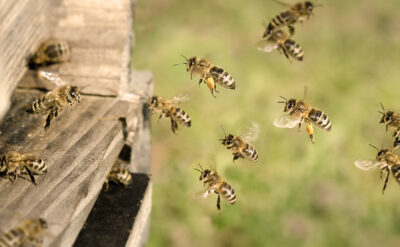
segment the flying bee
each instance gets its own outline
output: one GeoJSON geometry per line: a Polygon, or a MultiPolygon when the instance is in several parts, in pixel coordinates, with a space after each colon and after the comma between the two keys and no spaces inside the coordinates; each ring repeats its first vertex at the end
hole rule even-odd
{"type": "MultiPolygon", "coordinates": [[[[63,107],[69,104],[72,111],[72,106],[76,103],[80,103],[80,93],[83,88],[79,89],[78,87],[69,85],[63,85],[35,99],[33,103],[29,112],[40,114],[47,114],[46,122],[44,127],[45,131],[50,127],[50,124],[53,119],[58,116],[58,113],[62,111],[63,107]]],[[[63,84],[63,83],[58,76],[52,73],[43,72],[41,75],[52,81],[57,85],[63,84]]]]}
{"type": "Polygon", "coordinates": [[[289,9],[280,13],[273,18],[266,27],[266,29],[263,35],[264,38],[268,37],[275,31],[286,25],[288,27],[290,35],[294,35],[296,29],[292,26],[297,23],[301,23],[304,21],[309,19],[313,13],[314,8],[323,5],[316,5],[309,1],[301,2],[295,3],[297,4],[292,5],[277,1],[282,4],[289,7],[289,9]]]}
{"type": "Polygon", "coordinates": [[[225,138],[220,139],[221,143],[229,149],[231,149],[233,154],[233,161],[237,160],[239,158],[246,158],[252,161],[258,161],[258,154],[256,150],[249,142],[253,141],[257,139],[259,130],[259,126],[253,123],[253,127],[249,133],[245,135],[239,137],[231,134],[227,135],[223,127],[222,128],[224,132],[225,136],[225,138]]]}
{"type": "Polygon", "coordinates": [[[221,68],[217,66],[212,64],[211,62],[204,58],[199,58],[195,56],[190,58],[189,59],[182,55],[186,61],[185,63],[186,65],[187,72],[190,72],[191,78],[192,80],[193,74],[198,75],[201,77],[199,81],[199,86],[203,82],[205,82],[209,89],[213,97],[215,98],[215,92],[219,93],[216,89],[216,83],[217,83],[224,87],[228,89],[234,90],[236,86],[235,85],[235,81],[232,76],[228,72],[221,68]]]}
{"type": "Polygon", "coordinates": [[[125,169],[121,167],[118,168],[114,165],[110,172],[107,176],[105,182],[105,191],[108,191],[109,187],[109,182],[113,182],[118,184],[122,184],[125,188],[126,187],[131,183],[132,179],[132,177],[128,170],[125,169]]]}
{"type": "Polygon", "coordinates": [[[290,57],[291,57],[299,61],[302,61],[304,57],[304,53],[302,49],[299,44],[298,44],[288,36],[285,32],[281,30],[277,30],[272,33],[269,38],[262,40],[258,45],[258,49],[265,52],[270,52],[276,49],[280,52],[282,51],[286,58],[291,62],[290,57]]]}
{"type": "Polygon", "coordinates": [[[199,164],[200,169],[195,168],[195,170],[199,171],[201,173],[199,179],[200,181],[204,180],[202,184],[206,187],[206,191],[203,195],[203,198],[206,198],[209,194],[214,193],[218,194],[217,201],[217,208],[220,212],[221,210],[220,201],[220,197],[222,197],[231,205],[233,205],[236,201],[236,195],[234,189],[228,183],[224,181],[220,175],[218,175],[216,171],[209,169],[203,170],[202,166],[199,164]]]}
{"type": "Polygon", "coordinates": [[[25,179],[24,175],[28,175],[32,183],[36,185],[35,179],[34,175],[43,175],[47,173],[47,165],[44,160],[34,155],[30,154],[22,154],[15,152],[11,152],[0,156],[0,176],[3,177],[8,178],[11,182],[15,182],[18,176],[25,179]]]}
{"type": "Polygon", "coordinates": [[[55,63],[65,62],[69,60],[70,56],[70,46],[66,41],[53,38],[50,38],[41,44],[35,54],[30,58],[29,64],[32,68],[36,68],[42,66],[55,63]]]}
{"type": "Polygon", "coordinates": [[[283,128],[294,128],[297,124],[300,132],[301,125],[305,120],[306,124],[306,129],[310,139],[313,144],[314,142],[314,133],[312,124],[313,124],[326,131],[331,131],[331,122],[328,117],[325,113],[312,107],[304,101],[306,90],[305,91],[303,100],[291,99],[287,99],[281,96],[285,101],[280,101],[277,103],[284,103],[285,105],[284,112],[288,112],[290,113],[275,119],[273,123],[276,127],[283,128]]]}
{"type": "Polygon", "coordinates": [[[399,147],[400,142],[399,138],[400,134],[400,114],[396,113],[392,111],[385,111],[383,104],[381,102],[381,106],[383,110],[383,112],[379,111],[378,112],[382,114],[382,119],[381,117],[380,123],[382,123],[386,124],[386,130],[387,132],[390,127],[390,129],[394,129],[393,137],[395,138],[393,145],[394,150],[395,149],[399,147]]]}
{"type": "Polygon", "coordinates": [[[160,113],[159,120],[163,117],[170,117],[171,123],[171,129],[174,134],[178,128],[178,123],[184,126],[191,127],[191,119],[189,115],[179,107],[178,108],[177,103],[182,101],[186,98],[182,97],[175,97],[171,100],[158,96],[153,95],[148,101],[149,109],[155,112],[160,113]]]}
{"type": "Polygon", "coordinates": [[[47,222],[41,218],[31,219],[25,221],[23,225],[15,227],[8,232],[3,235],[0,239],[0,246],[2,247],[21,246],[25,246],[29,244],[29,246],[42,246],[43,241],[42,236],[47,228],[47,222]]]}
{"type": "Polygon", "coordinates": [[[387,148],[382,148],[380,149],[370,144],[368,144],[378,151],[376,158],[376,160],[358,160],[354,163],[356,167],[365,171],[367,170],[379,168],[381,169],[380,176],[382,179],[382,172],[386,170],[386,175],[382,192],[383,195],[387,185],[388,181],[390,172],[391,172],[395,180],[400,184],[400,163],[399,158],[393,151],[393,149],[387,148]]]}

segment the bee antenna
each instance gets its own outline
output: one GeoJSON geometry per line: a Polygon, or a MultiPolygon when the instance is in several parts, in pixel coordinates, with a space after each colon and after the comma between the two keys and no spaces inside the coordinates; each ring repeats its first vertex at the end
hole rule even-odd
{"type": "Polygon", "coordinates": [[[188,58],[181,54],[181,55],[186,61],[190,60],[188,58]]]}
{"type": "Polygon", "coordinates": [[[282,96],[280,96],[281,98],[285,100],[286,101],[279,101],[276,103],[282,103],[286,104],[287,102],[287,98],[286,98],[282,96]]]}
{"type": "MultiPolygon", "coordinates": [[[[379,151],[379,149],[375,146],[371,144],[369,144],[370,146],[379,151]]],[[[383,147],[383,146],[382,145],[382,147],[383,147]]]]}
{"type": "Polygon", "coordinates": [[[226,139],[226,132],[222,124],[221,127],[224,133],[226,139]]]}
{"type": "Polygon", "coordinates": [[[382,103],[380,101],[381,108],[382,106],[383,111],[385,111],[385,109],[382,103]]]}
{"type": "Polygon", "coordinates": [[[380,111],[377,112],[383,115],[385,115],[385,113],[380,111]]]}

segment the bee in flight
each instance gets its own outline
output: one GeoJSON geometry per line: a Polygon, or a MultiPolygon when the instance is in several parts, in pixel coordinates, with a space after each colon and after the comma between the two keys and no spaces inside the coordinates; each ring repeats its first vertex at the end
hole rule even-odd
{"type": "Polygon", "coordinates": [[[50,64],[64,62],[68,61],[70,57],[70,46],[66,41],[53,38],[50,38],[41,44],[35,54],[31,58],[29,62],[30,67],[35,69],[41,66],[45,66],[50,64]]]}
{"type": "Polygon", "coordinates": [[[25,221],[23,225],[15,227],[8,232],[3,235],[0,239],[0,247],[23,246],[42,246],[43,241],[42,236],[47,228],[47,223],[44,219],[38,218],[36,219],[32,219],[25,221]]]}
{"type": "Polygon", "coordinates": [[[302,49],[299,44],[298,44],[293,40],[282,30],[276,30],[266,39],[262,40],[258,45],[258,49],[265,52],[271,52],[277,48],[278,52],[283,52],[283,53],[287,59],[291,62],[290,57],[291,57],[299,61],[302,61],[304,57],[304,53],[302,49]]]}
{"type": "Polygon", "coordinates": [[[400,184],[400,163],[399,158],[393,151],[393,149],[387,148],[381,148],[380,150],[376,147],[370,144],[368,144],[378,151],[376,158],[376,160],[358,160],[354,162],[355,166],[364,171],[379,168],[381,169],[380,176],[382,179],[382,172],[385,171],[386,175],[382,192],[383,195],[387,185],[390,172],[396,181],[400,184]]]}
{"type": "Polygon", "coordinates": [[[28,175],[31,182],[36,185],[35,175],[43,175],[47,173],[47,165],[44,160],[34,155],[30,154],[22,154],[15,152],[11,152],[0,156],[0,177],[7,178],[14,183],[18,176],[24,179],[28,179],[24,176],[28,175]]]}
{"type": "Polygon", "coordinates": [[[109,182],[115,182],[113,183],[124,185],[122,186],[126,187],[131,183],[132,179],[132,177],[128,170],[125,169],[121,167],[118,167],[114,165],[114,166],[109,173],[106,178],[105,183],[105,191],[108,191],[109,187],[109,182]]]}
{"type": "Polygon", "coordinates": [[[382,123],[386,124],[386,130],[387,132],[390,127],[390,129],[394,129],[393,137],[395,138],[393,145],[394,150],[395,149],[399,147],[400,142],[399,138],[400,134],[400,114],[396,113],[392,111],[385,111],[385,110],[382,103],[381,102],[381,106],[383,110],[383,112],[379,111],[378,112],[382,114],[382,119],[381,117],[380,123],[382,123]]]}
{"type": "Polygon", "coordinates": [[[203,183],[207,191],[203,194],[203,198],[205,198],[210,194],[215,193],[218,195],[217,200],[217,208],[220,213],[221,209],[220,202],[220,197],[222,197],[231,205],[233,205],[236,201],[236,195],[234,189],[228,183],[224,181],[220,175],[218,175],[216,171],[209,169],[203,170],[203,169],[199,163],[199,165],[200,169],[195,168],[195,170],[199,171],[201,173],[199,179],[200,181],[204,180],[203,183]]]}
{"type": "Polygon", "coordinates": [[[76,103],[80,103],[80,93],[83,88],[79,89],[78,87],[69,85],[63,85],[64,84],[56,74],[44,72],[39,73],[44,77],[58,85],[62,85],[59,87],[39,97],[34,100],[31,107],[28,111],[29,112],[37,114],[47,114],[46,122],[44,127],[45,131],[50,127],[51,122],[62,110],[66,105],[70,105],[72,111],[72,106],[76,103]]]}
{"type": "Polygon", "coordinates": [[[249,132],[245,135],[239,137],[231,134],[227,135],[223,127],[222,128],[224,132],[225,136],[225,138],[220,139],[221,143],[229,149],[231,149],[233,154],[233,161],[234,161],[240,158],[246,158],[250,160],[251,161],[258,161],[258,154],[255,148],[250,144],[249,143],[256,140],[258,136],[259,131],[259,127],[257,124],[253,124],[253,126],[249,132]]]}
{"type": "Polygon", "coordinates": [[[306,129],[310,139],[313,144],[314,142],[314,133],[312,124],[313,124],[326,131],[331,131],[331,122],[328,117],[325,113],[312,107],[304,101],[306,93],[306,88],[303,100],[291,99],[287,99],[281,96],[285,101],[280,101],[277,103],[284,103],[285,105],[284,112],[288,112],[290,113],[275,119],[273,123],[276,127],[283,128],[293,128],[298,125],[299,131],[304,120],[306,124],[306,129]]]}
{"type": "Polygon", "coordinates": [[[224,87],[228,89],[234,90],[236,86],[235,85],[235,81],[231,75],[223,69],[217,66],[212,64],[211,62],[204,58],[192,57],[188,59],[182,55],[186,61],[184,64],[186,65],[187,72],[190,72],[191,78],[192,80],[193,74],[200,76],[199,84],[205,82],[209,89],[213,97],[215,98],[215,92],[219,93],[216,89],[216,83],[217,83],[224,87]]]}
{"type": "Polygon", "coordinates": [[[294,35],[296,29],[292,26],[297,23],[301,23],[306,20],[309,19],[313,12],[313,8],[323,5],[316,5],[309,1],[301,2],[295,3],[297,4],[292,5],[277,1],[277,2],[289,7],[289,9],[280,13],[273,18],[266,27],[266,29],[263,35],[264,38],[268,37],[275,31],[281,28],[286,25],[288,27],[290,35],[294,35]]]}
{"type": "Polygon", "coordinates": [[[191,127],[191,119],[189,115],[179,107],[176,105],[180,102],[185,100],[185,97],[175,97],[171,100],[158,96],[153,96],[148,100],[149,109],[160,114],[159,119],[163,117],[170,117],[171,123],[171,131],[175,134],[178,127],[178,123],[184,126],[191,127]]]}

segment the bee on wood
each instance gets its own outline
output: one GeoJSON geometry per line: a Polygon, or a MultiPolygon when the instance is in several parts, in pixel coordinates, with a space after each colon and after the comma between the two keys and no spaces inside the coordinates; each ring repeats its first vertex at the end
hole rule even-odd
{"type": "Polygon", "coordinates": [[[53,38],[50,38],[41,44],[35,54],[31,58],[29,62],[30,67],[35,69],[41,66],[45,66],[50,64],[64,62],[68,61],[70,57],[70,46],[66,41],[53,38]]]}
{"type": "MultiPolygon", "coordinates": [[[[46,122],[44,128],[45,132],[50,126],[51,122],[62,110],[66,105],[70,105],[72,111],[72,106],[76,103],[80,103],[80,93],[83,88],[79,89],[78,87],[69,85],[63,85],[35,99],[32,104],[31,109],[28,110],[28,112],[38,114],[47,114],[46,122]]],[[[43,72],[42,75],[51,81],[54,81],[56,85],[64,84],[56,74],[43,72]]]]}
{"type": "Polygon", "coordinates": [[[125,169],[121,167],[117,169],[113,168],[107,176],[105,182],[105,191],[108,191],[110,182],[113,182],[117,184],[121,184],[125,187],[126,187],[131,183],[132,179],[132,177],[128,170],[125,169]]]}
{"type": "Polygon", "coordinates": [[[149,109],[155,112],[160,114],[159,119],[163,117],[170,117],[171,123],[171,130],[175,135],[178,128],[178,123],[184,126],[189,127],[191,126],[191,118],[184,110],[177,106],[176,104],[186,99],[183,97],[175,97],[171,100],[158,96],[152,96],[148,102],[149,109]]]}
{"type": "MultiPolygon", "coordinates": [[[[331,122],[328,117],[325,113],[312,107],[303,100],[291,99],[287,100],[285,97],[279,96],[286,101],[280,101],[277,103],[284,103],[285,105],[284,112],[289,112],[289,114],[280,117],[275,119],[273,123],[276,127],[283,128],[293,128],[296,126],[298,126],[300,132],[301,124],[306,121],[306,129],[310,139],[313,144],[314,142],[314,133],[312,124],[313,124],[325,131],[330,131],[332,127],[331,122]]],[[[305,88],[304,99],[306,94],[306,90],[305,88]]]]}
{"type": "Polygon", "coordinates": [[[246,134],[239,137],[231,134],[227,135],[223,127],[222,128],[224,132],[225,136],[225,138],[220,139],[221,143],[233,152],[233,160],[234,161],[240,158],[246,158],[250,160],[251,161],[258,161],[258,154],[256,150],[249,142],[256,140],[258,136],[259,130],[259,126],[255,124],[253,124],[253,126],[249,133],[246,134]]]}
{"type": "Polygon", "coordinates": [[[29,245],[30,246],[42,246],[43,241],[42,236],[47,228],[47,222],[43,219],[40,218],[36,219],[32,219],[25,221],[23,225],[15,227],[8,232],[3,235],[0,239],[0,247],[23,246],[29,245]]]}
{"type": "Polygon", "coordinates": [[[277,2],[289,7],[289,9],[280,13],[273,18],[266,27],[266,29],[263,35],[264,38],[268,37],[275,31],[286,25],[288,27],[290,35],[294,35],[296,29],[292,26],[297,23],[301,23],[306,20],[308,20],[313,13],[314,8],[323,5],[316,5],[309,1],[301,2],[295,3],[297,4],[292,5],[277,1],[277,2]]]}
{"type": "Polygon", "coordinates": [[[291,62],[290,57],[291,57],[299,61],[302,61],[304,57],[304,53],[300,45],[290,38],[285,32],[281,30],[277,30],[272,33],[268,38],[261,41],[258,46],[258,49],[265,52],[271,52],[276,49],[280,52],[282,51],[286,58],[291,62]]]}
{"type": "Polygon", "coordinates": [[[393,145],[393,149],[399,148],[398,147],[400,143],[399,137],[400,133],[400,114],[396,113],[392,111],[385,111],[383,104],[381,102],[381,106],[384,112],[378,111],[382,116],[380,123],[384,123],[386,126],[386,130],[387,132],[389,128],[394,130],[393,137],[395,139],[393,145]]]}
{"type": "Polygon", "coordinates": [[[387,148],[383,148],[379,149],[371,144],[368,144],[378,151],[376,158],[376,160],[358,160],[354,162],[355,166],[364,171],[379,168],[381,169],[380,176],[382,179],[382,172],[386,171],[386,176],[384,181],[384,185],[382,191],[383,195],[387,185],[390,172],[396,181],[400,184],[400,163],[399,158],[393,151],[393,149],[387,148]]]}
{"type": "Polygon", "coordinates": [[[219,93],[216,89],[216,83],[217,83],[224,87],[228,89],[234,90],[236,86],[235,85],[235,81],[232,76],[228,72],[221,68],[217,66],[212,64],[211,62],[204,58],[192,57],[188,59],[184,56],[183,56],[186,61],[185,63],[186,65],[187,72],[190,72],[191,78],[192,80],[193,74],[200,76],[199,84],[205,82],[209,89],[213,97],[215,98],[215,92],[219,93]]]}
{"type": "Polygon", "coordinates": [[[25,175],[28,175],[31,182],[36,185],[35,175],[43,175],[47,173],[47,165],[44,160],[34,155],[30,154],[21,154],[16,152],[12,152],[0,156],[0,177],[8,178],[11,182],[15,182],[18,176],[26,180],[25,175]]]}
{"type": "Polygon", "coordinates": [[[203,195],[203,198],[205,198],[210,194],[215,193],[218,195],[217,200],[217,208],[220,212],[221,210],[220,201],[220,197],[222,197],[231,205],[233,205],[236,201],[236,195],[234,189],[228,183],[223,180],[221,176],[217,174],[217,172],[210,169],[203,170],[203,169],[199,163],[199,165],[200,169],[195,168],[195,170],[199,171],[201,173],[199,179],[200,181],[204,180],[202,184],[206,187],[206,191],[203,195]]]}

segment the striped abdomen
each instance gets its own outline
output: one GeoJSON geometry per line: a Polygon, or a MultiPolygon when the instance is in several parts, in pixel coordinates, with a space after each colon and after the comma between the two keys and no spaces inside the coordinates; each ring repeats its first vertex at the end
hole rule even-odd
{"type": "Polygon", "coordinates": [[[294,40],[288,39],[284,41],[284,45],[285,49],[288,53],[291,56],[297,60],[302,61],[303,59],[304,53],[301,48],[294,40]]]}
{"type": "Polygon", "coordinates": [[[126,186],[128,186],[131,181],[132,178],[130,173],[125,169],[119,168],[121,169],[119,169],[115,171],[111,171],[107,179],[115,181],[120,183],[126,186]]]}
{"type": "Polygon", "coordinates": [[[210,69],[210,73],[215,82],[216,82],[226,88],[231,89],[235,89],[235,81],[231,75],[227,72],[221,68],[217,67],[218,66],[214,66],[210,69]]]}
{"type": "Polygon", "coordinates": [[[37,158],[30,160],[25,160],[24,162],[24,166],[25,166],[31,171],[33,175],[39,175],[46,174],[47,172],[47,165],[44,161],[44,160],[37,158]]]}
{"type": "Polygon", "coordinates": [[[44,52],[46,55],[49,63],[50,62],[57,62],[66,61],[68,58],[70,54],[69,44],[64,41],[60,41],[46,47],[45,51],[44,52]]]}
{"type": "Polygon", "coordinates": [[[243,152],[249,160],[253,161],[257,161],[258,159],[258,154],[255,148],[251,145],[247,143],[246,143],[245,147],[243,151],[243,152]]]}
{"type": "Polygon", "coordinates": [[[56,101],[50,97],[48,96],[50,96],[52,92],[50,92],[37,98],[35,100],[32,104],[32,112],[35,113],[41,113],[46,112],[57,107],[62,107],[62,105],[57,101],[56,101]]]}
{"type": "Polygon", "coordinates": [[[172,107],[171,112],[171,117],[176,121],[188,127],[192,126],[191,125],[191,119],[189,115],[180,108],[178,107],[172,107]]]}
{"type": "Polygon", "coordinates": [[[331,130],[331,122],[326,114],[319,110],[315,109],[311,109],[310,113],[308,115],[308,119],[309,119],[317,126],[324,130],[329,131],[331,130]]]}
{"type": "Polygon", "coordinates": [[[273,18],[270,23],[269,23],[265,32],[263,36],[264,38],[271,34],[274,30],[279,28],[287,24],[292,24],[293,21],[291,20],[294,18],[291,18],[293,14],[291,11],[285,11],[283,12],[282,12],[273,18]]]}
{"type": "Polygon", "coordinates": [[[400,182],[400,165],[394,165],[390,168],[391,170],[394,178],[399,184],[400,182]]]}
{"type": "Polygon", "coordinates": [[[231,205],[235,203],[236,201],[236,195],[234,189],[228,183],[224,182],[222,182],[221,186],[219,188],[219,193],[221,197],[222,197],[230,203],[231,205]]]}
{"type": "Polygon", "coordinates": [[[21,246],[23,243],[26,237],[26,234],[24,230],[20,227],[16,227],[3,235],[0,239],[0,247],[10,247],[21,246]]]}

